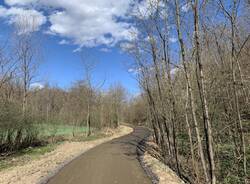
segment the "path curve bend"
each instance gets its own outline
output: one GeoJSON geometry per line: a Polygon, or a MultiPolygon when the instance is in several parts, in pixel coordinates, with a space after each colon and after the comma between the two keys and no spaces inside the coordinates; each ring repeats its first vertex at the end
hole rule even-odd
{"type": "Polygon", "coordinates": [[[145,173],[138,160],[137,148],[142,141],[150,135],[150,131],[145,128],[141,127],[137,127],[131,134],[121,137],[100,145],[88,151],[77,158],[71,162],[63,168],[54,176],[48,181],[48,184],[150,184],[152,183],[149,178],[145,173]]]}

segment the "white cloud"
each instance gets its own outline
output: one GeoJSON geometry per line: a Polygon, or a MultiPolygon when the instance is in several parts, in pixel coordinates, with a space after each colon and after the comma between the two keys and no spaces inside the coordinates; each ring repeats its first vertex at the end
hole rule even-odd
{"type": "Polygon", "coordinates": [[[162,11],[162,9],[160,8],[164,7],[163,2],[158,0],[144,0],[140,1],[136,1],[133,6],[132,8],[132,12],[131,13],[138,18],[143,18],[141,19],[149,18],[149,16],[154,14],[155,13],[157,9],[162,11]]]}
{"type": "Polygon", "coordinates": [[[124,40],[129,41],[132,39],[131,32],[136,32],[136,28],[132,24],[128,22],[129,12],[134,1],[130,0],[5,0],[5,3],[11,6],[16,7],[26,7],[30,8],[41,7],[44,9],[50,9],[48,17],[49,21],[51,25],[46,32],[55,35],[62,37],[68,40],[72,43],[79,46],[80,48],[84,46],[88,47],[92,47],[100,45],[104,45],[113,46],[117,43],[124,40]],[[29,6],[32,4],[34,6],[29,6]]]}
{"type": "Polygon", "coordinates": [[[69,44],[70,42],[64,39],[60,41],[59,44],[62,45],[69,44]]]}
{"type": "Polygon", "coordinates": [[[121,50],[125,52],[127,52],[132,50],[136,47],[134,45],[128,42],[122,42],[120,45],[121,50]]]}
{"type": "Polygon", "coordinates": [[[31,91],[32,90],[37,90],[45,88],[44,87],[44,85],[40,83],[32,83],[30,86],[31,91]]]}
{"type": "Polygon", "coordinates": [[[133,8],[133,12],[132,10],[133,15],[134,15],[139,18],[149,17],[152,12],[150,10],[150,0],[146,0],[136,3],[134,7],[133,8]]]}
{"type": "Polygon", "coordinates": [[[80,52],[81,52],[82,48],[81,47],[77,47],[77,48],[73,50],[73,53],[80,52]]]}
{"type": "Polygon", "coordinates": [[[130,68],[129,67],[128,72],[134,74],[135,75],[139,73],[142,69],[138,67],[139,68],[130,68]]]}
{"type": "Polygon", "coordinates": [[[25,5],[37,2],[39,0],[5,0],[5,3],[11,6],[16,5],[25,5]]]}
{"type": "Polygon", "coordinates": [[[0,17],[2,17],[6,19],[9,24],[13,24],[19,26],[20,29],[21,27],[20,33],[25,33],[39,30],[40,26],[46,23],[46,18],[42,13],[32,9],[25,9],[20,7],[16,7],[6,8],[2,6],[0,6],[0,17]]]}
{"type": "Polygon", "coordinates": [[[128,71],[130,73],[134,73],[135,71],[135,69],[133,68],[129,68],[128,71]]]}

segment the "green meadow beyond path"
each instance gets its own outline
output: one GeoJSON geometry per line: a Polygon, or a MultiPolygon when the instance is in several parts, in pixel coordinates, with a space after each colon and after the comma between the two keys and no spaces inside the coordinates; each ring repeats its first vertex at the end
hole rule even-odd
{"type": "Polygon", "coordinates": [[[115,139],[111,141],[98,146],[88,151],[82,155],[71,162],[63,168],[53,177],[48,181],[48,184],[150,184],[151,182],[147,175],[145,173],[138,160],[137,148],[141,142],[150,135],[149,130],[141,127],[137,127],[131,134],[115,139]]]}

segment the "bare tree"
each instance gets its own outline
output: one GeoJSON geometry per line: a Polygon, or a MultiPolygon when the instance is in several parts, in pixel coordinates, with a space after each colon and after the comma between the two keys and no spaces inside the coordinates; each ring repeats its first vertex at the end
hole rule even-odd
{"type": "Polygon", "coordinates": [[[187,98],[189,99],[190,103],[191,106],[190,106],[192,114],[192,116],[195,128],[197,140],[198,141],[199,155],[200,155],[203,169],[203,172],[206,180],[208,183],[208,177],[205,159],[203,148],[200,136],[200,132],[196,115],[196,111],[195,107],[193,91],[191,85],[190,76],[188,67],[188,63],[185,50],[184,41],[182,37],[181,26],[180,16],[180,12],[179,1],[177,0],[175,0],[176,23],[178,36],[178,38],[180,46],[182,62],[183,62],[185,76],[187,84],[188,92],[187,98]]]}
{"type": "Polygon", "coordinates": [[[91,120],[92,106],[94,102],[94,88],[92,78],[92,74],[96,64],[95,61],[96,60],[91,59],[91,57],[87,54],[81,53],[80,57],[84,68],[84,76],[85,74],[84,80],[86,83],[88,89],[87,90],[87,95],[86,93],[87,99],[87,118],[86,116],[87,131],[86,136],[90,136],[91,134],[91,120]]]}
{"type": "MultiPolygon", "coordinates": [[[[240,47],[239,51],[236,50],[237,24],[238,7],[240,3],[241,2],[237,0],[233,0],[231,8],[231,12],[225,8],[224,3],[220,0],[219,1],[218,3],[222,11],[227,19],[229,20],[231,29],[231,39],[230,37],[231,43],[231,59],[230,57],[231,63],[231,72],[233,88],[234,99],[234,103],[235,119],[237,121],[239,129],[240,135],[242,158],[243,156],[243,166],[245,183],[247,183],[247,165],[246,152],[246,148],[245,137],[243,131],[242,119],[241,116],[239,103],[238,84],[236,76],[237,69],[238,67],[238,72],[240,77],[241,85],[243,92],[245,92],[245,88],[244,87],[245,85],[242,78],[242,72],[239,61],[238,56],[239,56],[242,49],[243,49],[249,38],[250,33],[240,47]]],[[[246,102],[248,102],[248,97],[246,94],[245,97],[246,102]]]]}
{"type": "MultiPolygon", "coordinates": [[[[35,32],[36,19],[34,17],[33,19],[28,16],[21,16],[20,15],[19,20],[15,25],[14,42],[15,47],[14,50],[15,56],[16,54],[19,70],[17,74],[20,79],[21,84],[22,88],[22,108],[24,125],[26,123],[27,119],[28,94],[29,94],[30,85],[35,76],[36,69],[39,62],[38,61],[38,56],[40,51],[38,45],[37,40],[37,36],[35,32]]],[[[21,140],[22,136],[23,127],[21,125],[17,133],[16,140],[16,144],[19,145],[21,140]]]]}
{"type": "Polygon", "coordinates": [[[213,144],[212,129],[208,110],[208,106],[207,101],[205,84],[204,82],[205,78],[203,69],[203,65],[201,59],[200,35],[199,26],[199,2],[198,0],[194,0],[194,2],[192,5],[194,17],[194,40],[195,58],[196,62],[197,70],[196,70],[198,74],[197,77],[197,81],[199,89],[201,101],[202,103],[203,116],[204,124],[204,130],[206,138],[208,157],[210,172],[210,182],[214,184],[216,183],[215,166],[214,155],[213,144]]]}

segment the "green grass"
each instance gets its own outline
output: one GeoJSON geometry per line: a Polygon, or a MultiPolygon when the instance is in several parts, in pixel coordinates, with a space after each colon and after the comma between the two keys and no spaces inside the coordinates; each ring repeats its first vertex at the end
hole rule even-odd
{"type": "Polygon", "coordinates": [[[81,133],[85,133],[87,130],[87,128],[85,127],[76,126],[66,125],[56,125],[42,124],[44,125],[39,125],[40,133],[41,136],[68,136],[73,134],[73,133],[77,134],[81,133]]]}
{"type": "MultiPolygon", "coordinates": [[[[38,139],[44,140],[45,139],[48,137],[55,137],[64,136],[66,137],[74,135],[85,135],[87,128],[83,126],[77,126],[58,124],[54,125],[50,124],[34,124],[33,127],[34,127],[34,131],[37,132],[38,136],[38,139]]],[[[6,130],[2,130],[0,126],[0,135],[4,134],[6,130]]],[[[26,132],[24,130],[23,135],[24,138],[26,136],[26,132]]],[[[15,135],[14,133],[13,137],[15,135]]]]}
{"type": "MultiPolygon", "coordinates": [[[[98,139],[106,137],[106,135],[105,135],[100,132],[96,132],[90,136],[88,137],[85,136],[87,129],[86,127],[78,127],[67,125],[58,125],[42,124],[38,125],[37,129],[39,133],[39,138],[45,141],[50,139],[48,138],[52,136],[56,138],[63,137],[67,137],[67,140],[74,141],[89,141],[98,139]],[[69,137],[73,135],[73,131],[75,135],[75,137],[69,137]]],[[[55,143],[45,144],[47,145],[36,147],[31,147],[17,151],[17,152],[11,155],[3,157],[0,156],[0,171],[9,168],[24,164],[32,160],[40,158],[38,157],[56,149],[57,145],[63,143],[64,140],[60,139],[55,143]]]]}

